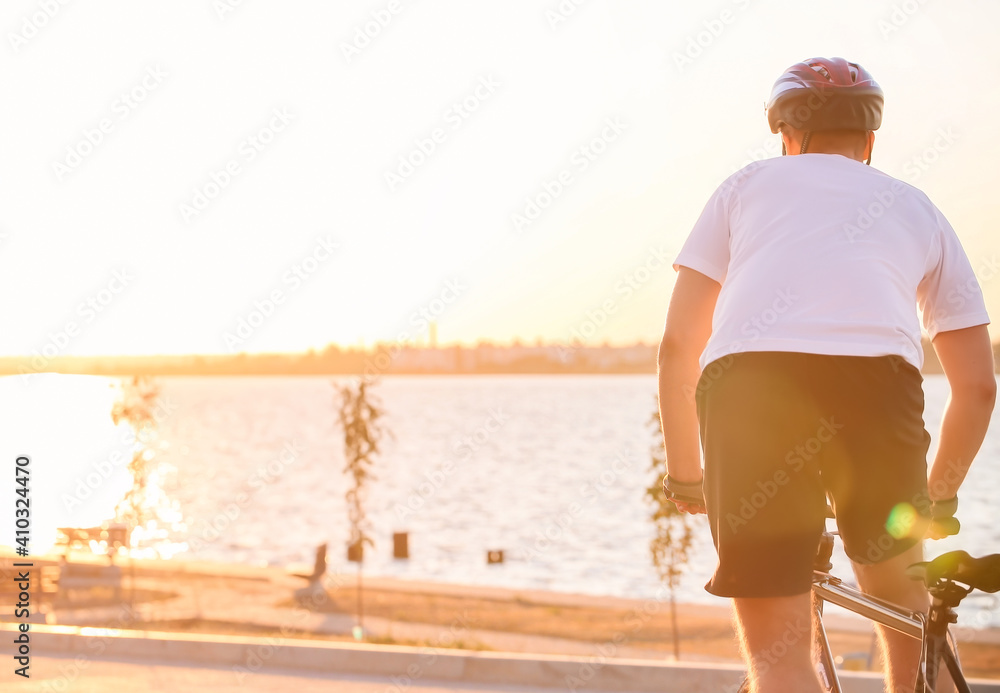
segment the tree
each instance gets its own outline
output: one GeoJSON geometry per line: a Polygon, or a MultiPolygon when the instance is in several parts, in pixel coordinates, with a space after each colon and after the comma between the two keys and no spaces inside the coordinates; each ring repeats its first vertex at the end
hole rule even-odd
{"type": "Polygon", "coordinates": [[[666,498],[662,486],[662,479],[666,471],[666,461],[661,422],[657,407],[649,423],[654,431],[654,441],[651,447],[651,470],[654,474],[654,480],[645,493],[654,508],[651,517],[657,532],[650,544],[652,561],[661,580],[666,584],[669,593],[674,660],[680,660],[680,643],[676,609],[676,590],[688,561],[693,539],[691,516],[680,512],[673,503],[666,498]]]}
{"type": "Polygon", "coordinates": [[[160,386],[149,376],[135,376],[130,380],[123,382],[121,394],[112,406],[111,417],[115,425],[123,421],[129,424],[135,435],[132,458],[127,466],[132,478],[132,486],[115,508],[116,518],[126,524],[130,531],[150,519],[149,484],[155,465],[155,452],[149,443],[155,432],[157,421],[156,413],[160,394],[160,386]]]}
{"type": "Polygon", "coordinates": [[[357,612],[358,624],[357,637],[364,637],[363,621],[362,563],[365,544],[373,547],[374,543],[369,533],[370,524],[366,517],[364,502],[367,482],[374,478],[371,469],[380,451],[379,445],[388,431],[380,420],[385,414],[379,403],[369,392],[369,382],[362,378],[357,381],[356,386],[333,384],[337,392],[339,426],[344,432],[345,473],[349,474],[353,483],[346,495],[351,532],[349,553],[357,559],[358,570],[357,581],[357,612]]]}

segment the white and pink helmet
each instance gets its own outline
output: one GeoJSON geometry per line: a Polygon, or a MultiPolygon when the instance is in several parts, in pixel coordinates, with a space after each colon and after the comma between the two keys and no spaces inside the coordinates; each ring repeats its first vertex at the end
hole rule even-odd
{"type": "Polygon", "coordinates": [[[773,133],[777,133],[783,124],[805,131],[856,130],[870,131],[880,128],[884,99],[884,93],[868,71],[856,63],[849,62],[842,58],[814,58],[796,64],[787,69],[775,83],[766,106],[768,122],[773,133]]]}

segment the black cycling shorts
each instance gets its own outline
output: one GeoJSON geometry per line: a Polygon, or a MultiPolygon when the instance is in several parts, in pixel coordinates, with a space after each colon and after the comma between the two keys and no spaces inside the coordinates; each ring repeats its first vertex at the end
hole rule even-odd
{"type": "Polygon", "coordinates": [[[846,552],[855,563],[877,563],[896,556],[917,543],[929,512],[926,456],[930,440],[922,419],[924,401],[919,371],[900,357],[835,356],[789,352],[750,352],[724,356],[705,367],[695,393],[705,460],[705,497],[720,565],[705,589],[716,595],[730,597],[778,597],[809,592],[819,537],[824,529],[827,494],[835,512],[846,552]]]}

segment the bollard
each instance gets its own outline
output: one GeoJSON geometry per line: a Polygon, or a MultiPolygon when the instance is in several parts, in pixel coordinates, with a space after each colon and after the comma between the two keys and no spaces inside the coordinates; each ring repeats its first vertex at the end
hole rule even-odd
{"type": "Polygon", "coordinates": [[[347,560],[350,562],[360,563],[363,558],[363,546],[361,540],[348,544],[347,551],[347,560]]]}
{"type": "Polygon", "coordinates": [[[408,533],[402,532],[393,533],[393,555],[394,559],[409,559],[408,544],[408,533]]]}

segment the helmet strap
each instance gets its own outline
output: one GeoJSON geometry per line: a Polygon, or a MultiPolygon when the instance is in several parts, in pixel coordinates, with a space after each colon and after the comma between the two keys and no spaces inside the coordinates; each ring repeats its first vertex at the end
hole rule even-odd
{"type": "Polygon", "coordinates": [[[872,158],[873,148],[873,144],[872,146],[872,150],[870,150],[869,155],[869,156],[865,162],[866,164],[870,166],[872,158]]]}
{"type": "Polygon", "coordinates": [[[806,131],[803,137],[801,145],[799,154],[803,154],[807,152],[808,145],[811,138],[812,131],[806,131]]]}

